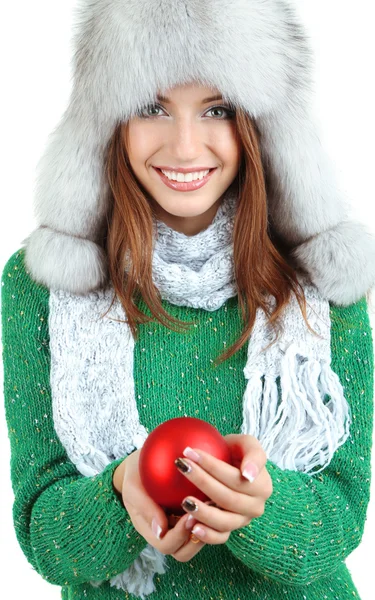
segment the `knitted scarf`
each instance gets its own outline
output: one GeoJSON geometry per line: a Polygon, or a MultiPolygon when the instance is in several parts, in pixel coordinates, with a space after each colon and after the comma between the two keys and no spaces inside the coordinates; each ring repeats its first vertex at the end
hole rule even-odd
{"type": "MultiPolygon", "coordinates": [[[[310,325],[321,337],[314,336],[307,328],[294,294],[281,319],[281,333],[278,342],[264,350],[275,337],[263,310],[257,309],[255,324],[249,340],[247,361],[243,371],[247,383],[243,399],[243,419],[241,433],[255,436],[260,442],[269,459],[281,468],[309,473],[319,473],[329,464],[334,453],[348,438],[351,421],[351,413],[338,377],[331,369],[329,302],[308,281],[299,276],[307,299],[307,315],[310,325]]],[[[114,291],[111,285],[103,289],[81,296],[51,289],[49,320],[51,360],[51,389],[55,429],[71,460],[83,476],[95,476],[114,460],[126,456],[143,445],[148,433],[140,422],[135,397],[133,374],[134,341],[128,326],[111,319],[127,319],[122,306],[116,297],[110,317],[101,318],[110,305],[114,291]]],[[[210,226],[197,234],[189,237],[172,229],[160,221],[154,220],[153,279],[163,298],[177,305],[215,311],[229,298],[236,295],[233,273],[233,224],[237,201],[232,192],[227,191],[210,226]]],[[[164,574],[166,556],[149,544],[128,569],[110,580],[111,585],[142,598],[154,591],[154,573],[164,574]]],[[[103,583],[91,581],[94,587],[103,583]]],[[[268,300],[273,305],[274,297],[268,300]]]]}

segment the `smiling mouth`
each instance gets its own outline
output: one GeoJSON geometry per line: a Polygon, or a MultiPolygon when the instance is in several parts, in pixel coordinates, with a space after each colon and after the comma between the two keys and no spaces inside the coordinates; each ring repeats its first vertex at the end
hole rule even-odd
{"type": "MultiPolygon", "coordinates": [[[[187,192],[196,190],[202,187],[208,183],[211,178],[213,174],[217,169],[217,167],[211,169],[207,169],[204,176],[200,178],[189,181],[179,181],[170,178],[163,172],[165,169],[161,170],[161,169],[157,167],[152,167],[158,174],[162,182],[168,187],[176,191],[187,192]]],[[[178,173],[178,171],[167,171],[170,173],[178,173]]],[[[190,173],[195,173],[201,171],[190,171],[190,173]]],[[[184,177],[186,174],[184,172],[184,177]]]]}

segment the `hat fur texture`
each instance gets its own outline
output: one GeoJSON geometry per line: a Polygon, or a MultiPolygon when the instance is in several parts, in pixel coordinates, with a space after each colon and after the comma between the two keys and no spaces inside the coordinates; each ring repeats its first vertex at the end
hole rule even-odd
{"type": "Polygon", "coordinates": [[[285,0],[103,0],[80,0],[76,7],[76,21],[74,34],[73,85],[69,104],[60,121],[49,137],[45,151],[38,164],[35,200],[35,214],[38,226],[24,241],[26,264],[33,278],[47,287],[79,294],[86,294],[105,285],[108,279],[107,255],[101,243],[110,201],[109,186],[104,173],[105,149],[119,121],[127,121],[147,104],[154,102],[157,93],[165,93],[174,86],[194,82],[221,90],[224,99],[247,111],[256,122],[261,134],[261,152],[268,185],[269,218],[276,233],[290,247],[297,266],[305,270],[323,295],[336,304],[347,305],[360,299],[375,284],[375,240],[362,225],[349,219],[347,207],[338,187],[330,161],[321,145],[311,106],[313,57],[305,31],[291,3],[285,0]]]}

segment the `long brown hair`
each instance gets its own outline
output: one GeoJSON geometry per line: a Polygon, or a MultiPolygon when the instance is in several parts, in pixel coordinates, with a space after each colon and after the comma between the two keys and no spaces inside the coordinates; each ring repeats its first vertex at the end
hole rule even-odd
{"type": "MultiPolygon", "coordinates": [[[[305,294],[294,269],[283,255],[281,249],[277,248],[268,225],[267,194],[259,143],[260,136],[258,128],[249,115],[238,108],[235,113],[236,134],[242,145],[242,160],[234,185],[238,186],[238,203],[233,229],[233,253],[238,302],[244,324],[242,334],[235,343],[216,359],[216,364],[224,362],[239,350],[250,336],[255,321],[257,308],[261,306],[275,331],[280,317],[289,302],[292,292],[295,295],[308,328],[314,333],[307,320],[305,294]],[[276,299],[273,312],[267,299],[270,294],[276,299]]],[[[128,325],[135,340],[138,336],[137,324],[158,321],[172,330],[183,332],[193,323],[175,319],[164,310],[159,292],[152,280],[153,220],[153,210],[144,190],[136,178],[130,164],[127,153],[127,123],[119,123],[107,147],[106,172],[112,196],[106,240],[109,272],[115,292],[110,309],[117,295],[125,311],[128,325]],[[138,309],[135,301],[140,298],[144,300],[154,318],[148,316],[138,309]]]]}

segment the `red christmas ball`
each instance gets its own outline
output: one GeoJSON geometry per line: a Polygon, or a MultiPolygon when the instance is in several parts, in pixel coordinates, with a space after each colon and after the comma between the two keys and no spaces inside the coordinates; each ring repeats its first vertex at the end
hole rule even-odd
{"type": "Polygon", "coordinates": [[[225,439],[214,426],[200,419],[189,417],[180,417],[166,421],[154,429],[147,437],[141,450],[139,458],[139,472],[142,483],[146,491],[155,502],[161,506],[167,513],[186,514],[180,504],[186,496],[192,495],[203,502],[210,499],[184,475],[177,468],[174,461],[179,457],[183,458],[183,451],[186,446],[203,450],[228,464],[232,464],[230,451],[225,439]]]}

